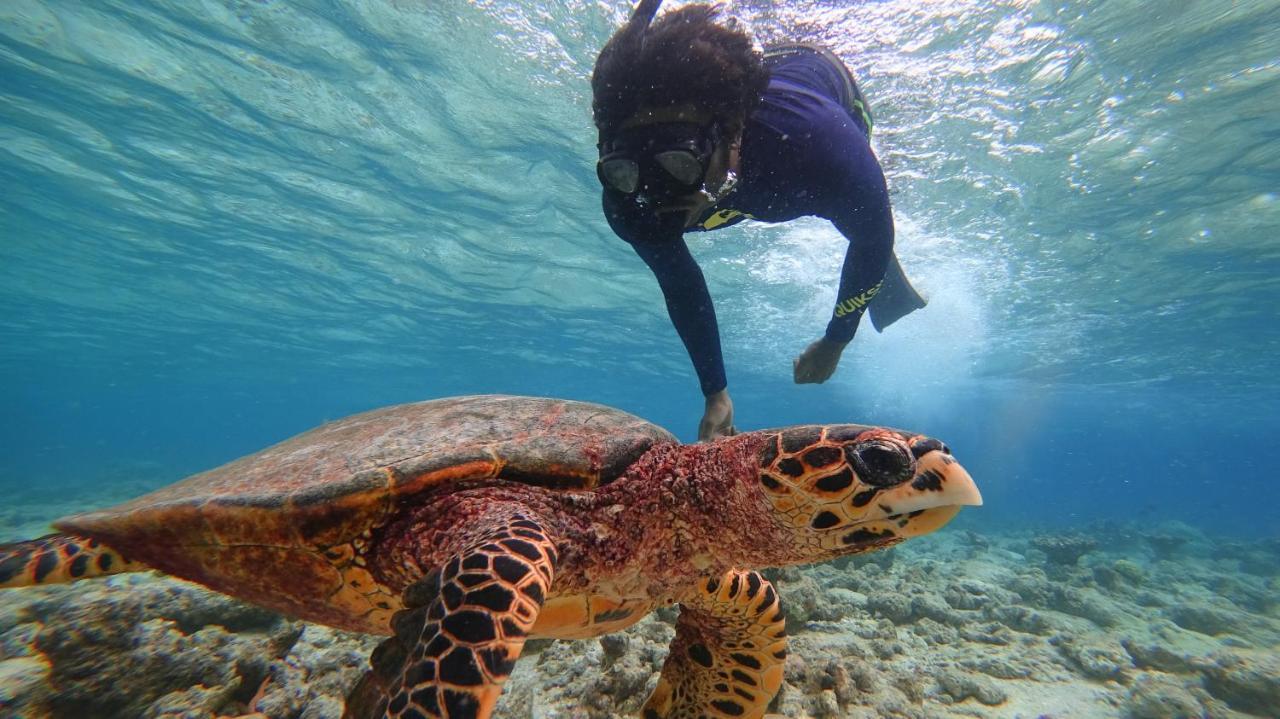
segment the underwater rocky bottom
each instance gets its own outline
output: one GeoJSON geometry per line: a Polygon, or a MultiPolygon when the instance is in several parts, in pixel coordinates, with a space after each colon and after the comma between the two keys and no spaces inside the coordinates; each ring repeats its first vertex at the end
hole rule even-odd
{"type": "MultiPolygon", "coordinates": [[[[790,718],[1072,717],[1194,718],[1275,717],[1280,700],[1280,542],[1212,539],[1189,527],[1101,523],[1080,534],[991,534],[949,529],[884,552],[825,565],[772,572],[783,596],[791,642],[784,685],[771,710],[790,718]]],[[[0,592],[0,717],[204,718],[248,715],[273,719],[338,719],[344,695],[362,673],[379,638],[350,634],[285,618],[180,581],[148,573],[75,584],[0,592]]],[[[634,717],[657,678],[672,631],[674,609],[653,614],[626,632],[586,641],[530,642],[499,704],[497,717],[587,719],[634,717]]]]}

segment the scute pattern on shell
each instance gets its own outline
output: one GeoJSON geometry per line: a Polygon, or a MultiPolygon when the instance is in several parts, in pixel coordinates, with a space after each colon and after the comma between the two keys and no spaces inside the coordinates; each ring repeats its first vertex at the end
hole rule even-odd
{"type": "Polygon", "coordinates": [[[168,511],[183,507],[222,508],[229,512],[252,508],[290,512],[297,509],[331,504],[372,491],[400,495],[421,489],[416,481],[425,476],[447,480],[470,474],[449,469],[466,469],[520,481],[588,487],[608,482],[656,442],[677,442],[669,432],[630,414],[606,406],[565,400],[495,395],[479,395],[405,404],[367,412],[332,422],[253,454],[113,508],[61,520],[71,531],[109,523],[115,518],[139,511],[168,511]]]}
{"type": "Polygon", "coordinates": [[[482,394],[407,404],[371,411],[335,421],[261,451],[115,507],[68,517],[54,524],[60,531],[96,538],[154,568],[281,609],[280,589],[336,626],[351,626],[332,615],[331,595],[344,586],[344,570],[323,557],[326,551],[353,542],[413,503],[419,494],[467,479],[499,478],[557,489],[588,490],[611,481],[654,444],[678,441],[669,432],[634,415],[601,405],[557,399],[482,394]]]}

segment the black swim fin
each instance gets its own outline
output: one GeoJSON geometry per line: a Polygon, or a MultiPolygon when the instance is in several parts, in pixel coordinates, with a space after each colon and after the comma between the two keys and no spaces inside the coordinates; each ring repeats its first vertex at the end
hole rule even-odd
{"type": "Polygon", "coordinates": [[[868,309],[872,324],[878,332],[883,332],[885,328],[910,313],[925,306],[927,302],[911,285],[900,265],[895,253],[891,256],[881,289],[869,304],[868,309]]]}

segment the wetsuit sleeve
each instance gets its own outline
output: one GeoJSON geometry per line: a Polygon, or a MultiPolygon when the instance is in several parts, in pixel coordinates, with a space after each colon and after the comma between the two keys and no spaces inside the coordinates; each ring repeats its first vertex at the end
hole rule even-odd
{"type": "Polygon", "coordinates": [[[837,199],[827,216],[849,242],[842,269],[836,304],[824,335],[829,341],[845,343],[852,339],[871,299],[880,291],[894,248],[894,225],[886,183],[879,164],[869,146],[864,143],[856,143],[845,153],[841,153],[840,164],[836,176],[841,178],[837,199]]]}
{"type": "Polygon", "coordinates": [[[606,191],[603,204],[606,217],[617,235],[628,242],[653,273],[663,294],[670,319],[685,346],[699,379],[703,394],[708,396],[726,388],[727,384],[715,311],[704,276],[688,248],[676,217],[671,218],[674,222],[665,222],[631,212],[606,191]]]}

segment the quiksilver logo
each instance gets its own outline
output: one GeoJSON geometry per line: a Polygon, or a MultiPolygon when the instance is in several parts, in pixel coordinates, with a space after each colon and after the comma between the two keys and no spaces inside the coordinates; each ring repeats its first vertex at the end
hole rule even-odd
{"type": "Polygon", "coordinates": [[[835,317],[839,318],[863,308],[872,300],[881,289],[883,284],[883,280],[859,295],[840,301],[837,305],[834,313],[835,317]]]}

